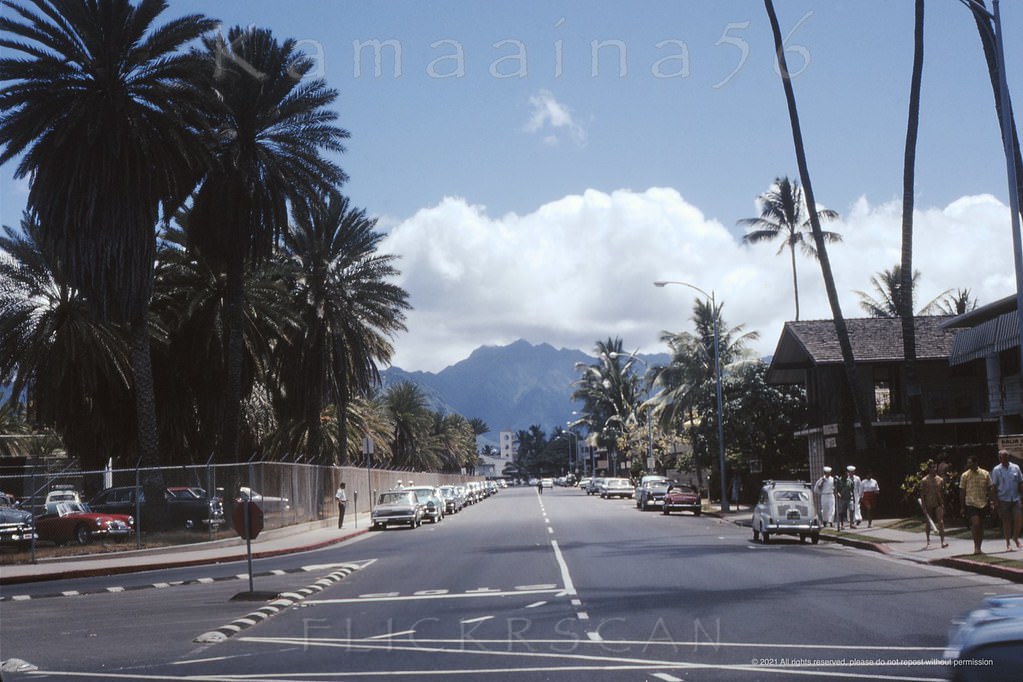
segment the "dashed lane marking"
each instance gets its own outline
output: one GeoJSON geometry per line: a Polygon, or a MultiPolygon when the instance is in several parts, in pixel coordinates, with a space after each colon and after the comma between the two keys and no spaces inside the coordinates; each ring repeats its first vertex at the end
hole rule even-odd
{"type": "Polygon", "coordinates": [[[221,642],[242,631],[294,605],[340,581],[355,571],[363,568],[366,564],[344,564],[329,575],[299,590],[280,595],[278,599],[248,614],[214,630],[206,632],[195,638],[193,642],[210,644],[221,642]]]}
{"type": "MultiPolygon", "coordinates": [[[[21,601],[34,600],[58,597],[74,597],[98,594],[117,593],[149,589],[166,589],[172,587],[195,585],[207,585],[219,582],[242,580],[248,580],[248,573],[218,577],[203,577],[186,580],[167,582],[158,582],[127,586],[113,586],[101,587],[85,590],[68,590],[56,592],[37,594],[26,594],[0,595],[0,602],[7,601],[21,601]]],[[[336,569],[339,565],[335,563],[299,567],[292,569],[274,569],[269,571],[253,574],[253,578],[279,576],[296,573],[306,573],[316,570],[336,569]]]]}

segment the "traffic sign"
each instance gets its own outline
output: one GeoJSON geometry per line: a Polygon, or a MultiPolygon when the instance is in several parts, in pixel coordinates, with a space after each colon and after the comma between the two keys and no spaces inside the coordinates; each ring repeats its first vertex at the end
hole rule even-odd
{"type": "Polygon", "coordinates": [[[264,527],[264,519],[263,512],[256,503],[249,500],[236,503],[232,516],[233,527],[240,537],[247,540],[251,540],[256,538],[264,527]],[[246,533],[246,508],[248,511],[248,533],[246,533]]]}

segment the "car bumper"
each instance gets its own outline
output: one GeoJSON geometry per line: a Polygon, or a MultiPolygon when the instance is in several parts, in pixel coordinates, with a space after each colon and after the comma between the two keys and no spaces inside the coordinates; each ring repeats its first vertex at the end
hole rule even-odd
{"type": "Polygon", "coordinates": [[[796,523],[775,522],[763,524],[763,531],[773,534],[791,534],[795,535],[808,534],[820,534],[821,527],[815,523],[796,523]]]}
{"type": "Polygon", "coordinates": [[[416,520],[416,516],[413,514],[405,514],[401,515],[393,515],[381,517],[371,517],[371,520],[374,525],[386,526],[387,525],[405,525],[416,520]]]}
{"type": "Polygon", "coordinates": [[[5,543],[13,543],[28,542],[34,539],[38,539],[38,535],[33,531],[31,527],[23,528],[8,528],[0,529],[0,544],[5,543]]]}
{"type": "Polygon", "coordinates": [[[130,528],[117,528],[109,529],[101,528],[92,531],[92,535],[99,537],[126,537],[132,535],[134,531],[130,528]]]}
{"type": "Polygon", "coordinates": [[[700,503],[684,504],[675,504],[663,503],[665,508],[671,511],[690,511],[694,512],[699,511],[703,508],[700,503]]]}

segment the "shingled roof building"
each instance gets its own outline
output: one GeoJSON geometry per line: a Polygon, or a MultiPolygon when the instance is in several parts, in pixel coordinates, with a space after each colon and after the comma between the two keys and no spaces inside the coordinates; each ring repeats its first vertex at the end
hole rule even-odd
{"type": "MultiPolygon", "coordinates": [[[[893,451],[903,453],[911,441],[909,414],[904,375],[904,355],[901,322],[898,318],[846,319],[858,375],[859,391],[864,395],[882,452],[862,453],[863,438],[849,395],[841,350],[832,320],[786,322],[768,372],[769,383],[804,385],[807,395],[808,427],[795,435],[807,440],[809,471],[815,475],[824,465],[843,466],[850,463],[873,468],[875,472],[889,471],[895,477],[906,464],[902,457],[892,458],[893,451]]],[[[915,317],[917,355],[927,443],[949,445],[994,442],[1000,425],[988,408],[984,370],[973,362],[951,365],[949,361],[955,342],[955,330],[948,325],[952,317],[915,317]]]]}

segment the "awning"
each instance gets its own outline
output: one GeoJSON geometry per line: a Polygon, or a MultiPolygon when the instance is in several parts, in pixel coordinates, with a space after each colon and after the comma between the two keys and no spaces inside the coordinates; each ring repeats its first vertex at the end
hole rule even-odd
{"type": "Polygon", "coordinates": [[[1019,332],[1017,310],[1002,314],[975,327],[956,330],[955,336],[948,363],[952,366],[963,364],[1008,350],[1019,346],[1019,332]]]}

